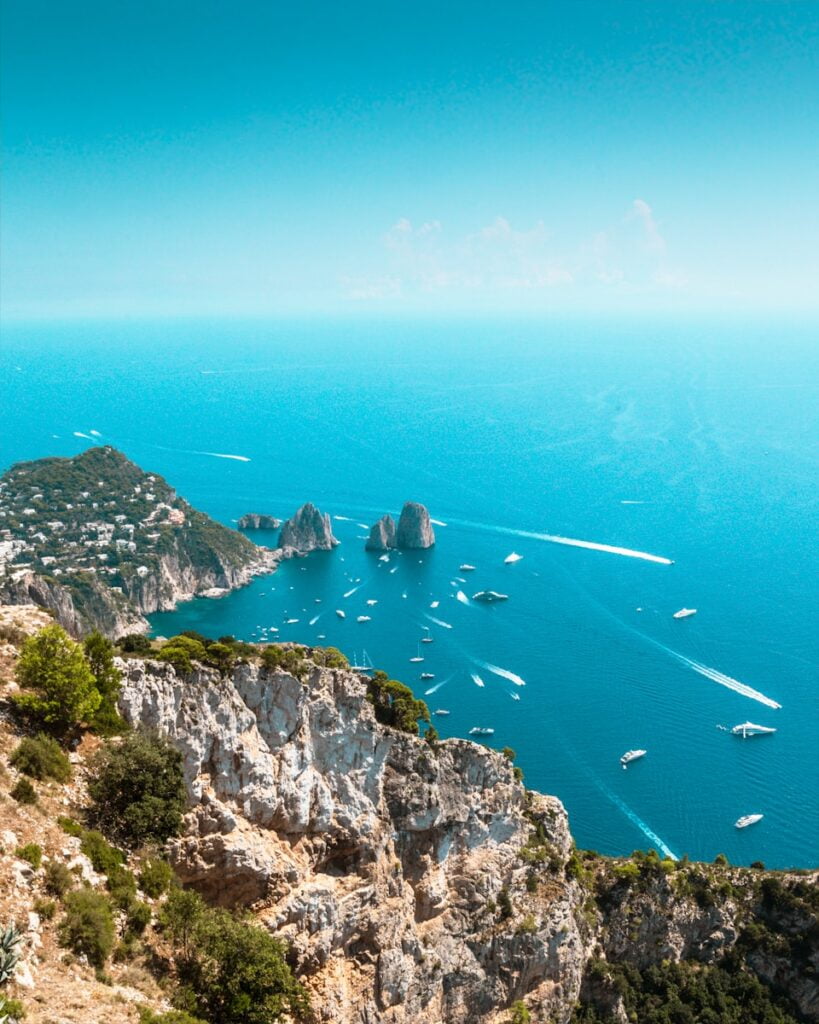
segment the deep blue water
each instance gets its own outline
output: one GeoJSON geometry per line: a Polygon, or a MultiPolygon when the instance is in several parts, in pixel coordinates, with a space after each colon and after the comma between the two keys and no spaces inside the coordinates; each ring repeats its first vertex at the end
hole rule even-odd
{"type": "Polygon", "coordinates": [[[817,545],[819,328],[717,323],[662,324],[342,323],[337,324],[189,323],[7,328],[1,345],[0,464],[52,454],[73,455],[90,443],[72,433],[96,431],[144,467],[164,474],[189,501],[227,524],[248,510],[286,516],[308,499],[333,515],[340,548],[293,562],[220,601],[199,600],[154,618],[155,630],[165,635],[187,628],[254,639],[276,626],[278,638],[335,644],[423,690],[444,683],[427,701],[452,713],[435,721],[442,735],[465,735],[474,725],[495,727],[492,745],[515,747],[528,784],[564,799],[578,843],[611,854],[662,843],[675,853],[710,859],[722,851],[738,864],[760,859],[772,866],[810,866],[819,863],[819,693],[817,686],[817,545]],[[363,551],[363,527],[409,499],[423,501],[441,522],[434,550],[393,556],[388,564],[363,551]],[[673,566],[516,536],[515,530],[559,535],[634,549],[673,559],[673,566]],[[691,661],[717,670],[783,705],[775,710],[693,670],[691,661]],[[778,727],[777,735],[744,742],[716,728],[748,720],[778,727]],[[454,595],[487,587],[510,594],[502,606],[464,605],[454,595]],[[425,626],[435,638],[422,665],[410,664],[425,626]],[[631,747],[646,747],[647,757],[623,772],[617,758],[631,747]],[[764,821],[742,832],[732,826],[738,815],[763,812],[764,821]],[[484,666],[502,667],[526,682],[522,687],[484,666]],[[699,611],[686,621],[670,617],[683,604],[699,611]],[[251,460],[243,463],[196,452],[239,454],[251,460]],[[513,549],[525,557],[513,566],[502,561],[513,549]],[[421,668],[436,673],[431,684],[417,680],[421,668]]]}

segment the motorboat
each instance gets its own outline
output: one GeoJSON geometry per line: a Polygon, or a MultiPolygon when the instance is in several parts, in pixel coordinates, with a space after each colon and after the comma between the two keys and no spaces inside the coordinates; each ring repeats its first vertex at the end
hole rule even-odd
{"type": "Polygon", "coordinates": [[[740,736],[746,738],[749,736],[774,734],[777,730],[773,727],[767,727],[750,722],[745,722],[735,726],[730,730],[733,735],[740,736]]]}
{"type": "Polygon", "coordinates": [[[735,823],[735,827],[738,829],[743,829],[758,822],[763,818],[763,814],[757,814],[752,814],[741,816],[735,823]]]}
{"type": "Polygon", "coordinates": [[[682,619],[690,617],[697,613],[697,609],[687,608],[684,607],[672,614],[674,619],[682,619]]]}
{"type": "Polygon", "coordinates": [[[511,552],[504,560],[504,564],[511,564],[521,560],[523,556],[515,552],[511,552]]]}
{"type": "Polygon", "coordinates": [[[359,615],[356,620],[359,623],[363,623],[371,621],[371,617],[367,615],[359,615]]]}
{"type": "Polygon", "coordinates": [[[491,590],[483,590],[472,595],[472,600],[487,603],[491,603],[508,600],[508,595],[491,590]]]}
{"type": "Polygon", "coordinates": [[[435,678],[434,673],[428,672],[421,673],[419,678],[422,680],[430,680],[435,678]]]}
{"type": "Polygon", "coordinates": [[[475,566],[470,564],[464,563],[459,566],[459,571],[473,571],[477,568],[475,566]]]}
{"type": "Polygon", "coordinates": [[[474,727],[469,730],[469,735],[480,736],[489,736],[494,734],[494,728],[486,727],[474,727]]]}
{"type": "Polygon", "coordinates": [[[630,750],[624,753],[620,758],[620,762],[625,770],[630,763],[645,756],[647,751],[643,749],[637,749],[633,750],[630,750]]]}
{"type": "Polygon", "coordinates": [[[336,609],[336,614],[339,618],[344,619],[346,618],[346,615],[344,611],[340,609],[336,609]]]}
{"type": "Polygon", "coordinates": [[[437,709],[432,713],[436,716],[449,716],[451,712],[446,709],[437,709]]]}

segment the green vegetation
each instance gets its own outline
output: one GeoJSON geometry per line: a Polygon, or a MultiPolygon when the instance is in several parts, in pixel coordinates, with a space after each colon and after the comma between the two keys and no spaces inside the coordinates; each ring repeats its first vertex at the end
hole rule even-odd
{"type": "Polygon", "coordinates": [[[303,1021],[309,1012],[309,1001],[306,991],[295,979],[285,959],[286,949],[263,928],[223,910],[208,908],[196,894],[178,890],[169,895],[163,916],[163,922],[177,953],[177,965],[180,984],[176,999],[179,1008],[214,1024],[270,1024],[287,1016],[303,1021]]]}
{"type": "Polygon", "coordinates": [[[19,803],[25,805],[33,805],[37,803],[37,794],[35,789],[31,782],[26,778],[21,778],[10,791],[10,796],[19,803]]]}
{"type": "Polygon", "coordinates": [[[0,930],[0,985],[5,985],[12,979],[20,957],[20,947],[22,939],[22,934],[15,925],[9,925],[0,930]]]}
{"type": "Polygon", "coordinates": [[[530,1012],[522,1000],[518,1000],[511,1005],[510,1010],[509,1024],[530,1024],[532,1019],[530,1012]]]}
{"type": "Polygon", "coordinates": [[[60,626],[53,624],[45,627],[23,643],[16,669],[18,682],[27,692],[14,696],[13,700],[18,710],[58,736],[64,735],[82,721],[87,721],[98,709],[102,700],[81,646],[70,638],[60,626]]]}
{"type": "Polygon", "coordinates": [[[25,737],[10,755],[10,762],[18,771],[39,781],[50,779],[63,783],[71,779],[71,764],[54,738],[40,733],[34,737],[25,737]]]}
{"type": "Polygon", "coordinates": [[[145,1007],[139,1007],[139,1024],[207,1024],[199,1018],[196,1018],[184,1011],[177,1010],[173,1010],[163,1013],[157,1013],[145,1007]]]}
{"type": "Polygon", "coordinates": [[[173,871],[167,862],[159,858],[151,858],[144,863],[138,877],[140,889],[150,898],[157,898],[168,890],[173,880],[173,871]]]}
{"type": "Polygon", "coordinates": [[[117,642],[117,648],[124,654],[150,655],[152,651],[152,642],[148,637],[142,634],[131,633],[121,637],[117,642]]]}
{"type": "Polygon", "coordinates": [[[65,864],[53,859],[46,865],[44,882],[46,893],[61,898],[74,886],[75,876],[65,864]]]}
{"type": "Polygon", "coordinates": [[[0,1021],[7,1021],[11,1024],[16,1021],[20,1021],[24,1019],[26,1015],[25,1008],[20,1000],[9,998],[0,994],[0,1021]]]}
{"type": "Polygon", "coordinates": [[[306,660],[306,653],[304,649],[299,647],[287,647],[273,644],[265,647],[262,653],[262,665],[270,671],[283,670],[303,682],[311,668],[306,660]]]}
{"type": "Polygon", "coordinates": [[[415,698],[410,688],[395,680],[391,680],[384,671],[377,670],[368,682],[367,698],[374,707],[376,718],[381,723],[415,735],[419,733],[419,722],[430,723],[430,714],[427,705],[421,700],[415,698]]]}
{"type": "Polygon", "coordinates": [[[59,927],[60,943],[78,954],[85,955],[93,966],[102,968],[113,947],[115,935],[114,919],[109,901],[105,896],[91,889],[84,888],[68,893],[65,899],[65,915],[59,927]]]}
{"type": "MultiPolygon", "coordinates": [[[[685,962],[664,962],[640,971],[630,965],[598,962],[591,969],[597,983],[608,994],[621,997],[628,1019],[643,1024],[796,1024],[797,1019],[786,1004],[778,999],[755,977],[745,971],[685,962]]],[[[609,1024],[612,1018],[606,1009],[588,1002],[577,1009],[572,1018],[572,1024],[609,1024]]]]}
{"type": "Polygon", "coordinates": [[[49,921],[53,919],[56,913],[57,905],[54,900],[48,900],[41,898],[35,898],[33,905],[34,912],[43,920],[49,921]]]}
{"type": "Polygon", "coordinates": [[[107,835],[130,849],[145,843],[161,844],[180,832],[185,801],[181,754],[165,739],[147,732],[136,732],[127,736],[118,744],[103,748],[92,766],[88,792],[92,800],[91,819],[107,835]]]}
{"type": "Polygon", "coordinates": [[[42,861],[42,849],[38,843],[29,843],[16,849],[15,855],[19,858],[27,862],[36,870],[40,868],[42,861]]]}
{"type": "Polygon", "coordinates": [[[88,857],[95,871],[107,875],[111,873],[125,862],[125,856],[123,852],[109,844],[101,832],[94,830],[81,832],[81,852],[88,857]]]}
{"type": "Polygon", "coordinates": [[[121,674],[114,663],[114,645],[98,632],[94,632],[85,638],[83,645],[85,656],[95,681],[96,688],[100,694],[101,702],[93,717],[91,723],[96,731],[103,735],[114,735],[124,731],[127,725],[117,712],[117,702],[121,687],[121,674]]]}

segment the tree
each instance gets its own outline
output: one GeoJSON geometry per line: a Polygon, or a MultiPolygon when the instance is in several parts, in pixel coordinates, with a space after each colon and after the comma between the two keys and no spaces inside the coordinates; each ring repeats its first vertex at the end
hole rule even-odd
{"type": "Polygon", "coordinates": [[[102,832],[126,846],[134,847],[147,842],[163,843],[180,832],[185,804],[185,793],[181,754],[165,739],[155,734],[140,731],[127,736],[117,745],[108,745],[101,750],[92,766],[88,789],[92,800],[91,816],[102,832]]]}
{"type": "Polygon", "coordinates": [[[83,645],[85,656],[96,682],[96,686],[101,696],[101,703],[94,716],[92,725],[102,734],[114,734],[123,730],[125,724],[117,712],[117,701],[120,693],[122,676],[120,671],[114,663],[114,645],[100,633],[95,631],[85,638],[83,645]]]}
{"type": "Polygon", "coordinates": [[[65,916],[59,927],[59,935],[61,944],[70,948],[76,953],[85,955],[90,963],[97,967],[102,967],[111,951],[115,936],[115,926],[110,904],[104,895],[89,888],[77,890],[68,894],[65,899],[65,916]]]}
{"type": "Polygon", "coordinates": [[[197,926],[192,954],[182,972],[182,977],[192,1004],[184,1008],[215,1024],[271,1024],[284,1018],[303,1019],[309,1010],[309,998],[304,988],[298,983],[285,959],[286,948],[263,928],[237,917],[224,910],[209,910],[201,917],[197,926]]]}
{"type": "Polygon", "coordinates": [[[59,625],[53,624],[45,627],[23,643],[16,671],[18,681],[23,688],[32,692],[16,695],[13,700],[20,711],[38,721],[50,731],[61,736],[83,721],[88,721],[100,706],[102,698],[80,645],[71,639],[59,625]]]}

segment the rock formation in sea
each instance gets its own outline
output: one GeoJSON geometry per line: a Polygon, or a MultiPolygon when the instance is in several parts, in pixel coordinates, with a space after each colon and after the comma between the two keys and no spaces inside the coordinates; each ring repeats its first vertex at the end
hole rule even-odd
{"type": "Polygon", "coordinates": [[[329,514],[322,514],[313,504],[308,502],[299,508],[292,518],[285,521],[282,527],[279,539],[279,545],[284,557],[306,554],[314,550],[330,550],[340,542],[333,536],[329,514]]]}
{"type": "Polygon", "coordinates": [[[243,535],[211,519],[182,499],[160,475],[146,472],[110,446],[95,446],[72,458],[47,458],[13,465],[0,479],[0,509],[5,537],[0,539],[0,599],[10,603],[32,602],[51,609],[59,622],[75,636],[97,629],[113,638],[125,632],[148,630],[145,614],[174,609],[178,602],[199,595],[216,595],[246,584],[254,575],[274,571],[282,554],[254,544],[243,535]]]}
{"type": "Polygon", "coordinates": [[[369,536],[365,545],[365,550],[372,551],[387,551],[396,548],[396,527],[395,522],[391,515],[386,514],[371,527],[369,536]]]}
{"type": "Polygon", "coordinates": [[[435,542],[435,536],[431,524],[429,514],[425,506],[419,503],[407,501],[404,505],[398,523],[396,533],[396,546],[400,549],[420,549],[432,547],[435,542]]]}
{"type": "Polygon", "coordinates": [[[237,525],[239,530],[273,530],[277,529],[282,525],[280,519],[270,515],[254,513],[247,513],[240,518],[237,525]]]}

